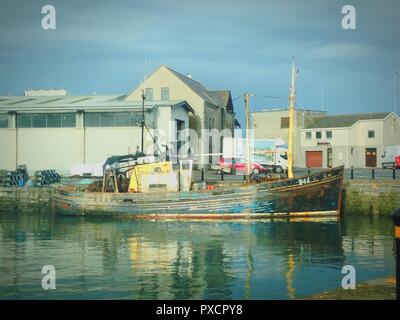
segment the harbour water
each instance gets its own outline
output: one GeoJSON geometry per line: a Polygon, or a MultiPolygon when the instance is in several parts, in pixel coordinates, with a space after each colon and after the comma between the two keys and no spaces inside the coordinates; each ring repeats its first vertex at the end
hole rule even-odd
{"type": "Polygon", "coordinates": [[[362,282],[395,274],[393,227],[390,217],[384,217],[346,214],[340,221],[246,221],[242,222],[224,221],[145,221],[77,218],[18,212],[20,213],[0,213],[0,299],[296,299],[340,287],[344,276],[341,272],[343,265],[353,265],[356,270],[356,282],[362,282]],[[54,266],[56,273],[56,290],[46,290],[42,288],[42,268],[46,265],[54,266]]]}

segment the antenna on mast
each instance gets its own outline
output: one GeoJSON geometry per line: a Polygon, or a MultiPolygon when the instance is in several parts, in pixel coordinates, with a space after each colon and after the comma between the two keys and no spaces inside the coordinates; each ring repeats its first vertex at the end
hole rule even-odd
{"type": "Polygon", "coordinates": [[[297,71],[295,68],[295,60],[294,55],[292,60],[291,81],[289,101],[289,124],[288,147],[288,178],[290,179],[294,177],[293,168],[293,146],[294,140],[293,142],[294,120],[294,116],[295,110],[294,112],[295,102],[295,80],[297,71]]]}

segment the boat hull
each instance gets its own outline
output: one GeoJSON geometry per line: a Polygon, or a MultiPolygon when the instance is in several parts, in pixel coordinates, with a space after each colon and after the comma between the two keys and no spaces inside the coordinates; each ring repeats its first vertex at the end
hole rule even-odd
{"type": "Polygon", "coordinates": [[[73,187],[61,185],[55,188],[52,204],[54,212],[69,215],[90,215],[137,218],[146,219],[210,219],[215,218],[224,219],[305,217],[336,216],[340,214],[343,177],[343,168],[341,167],[319,173],[292,179],[279,180],[247,185],[230,185],[217,187],[213,190],[206,190],[183,192],[145,193],[108,193],[80,191],[73,187]]]}

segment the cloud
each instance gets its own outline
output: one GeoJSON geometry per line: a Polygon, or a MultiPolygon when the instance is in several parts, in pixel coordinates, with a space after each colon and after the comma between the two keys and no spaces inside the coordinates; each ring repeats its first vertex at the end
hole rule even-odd
{"type": "Polygon", "coordinates": [[[379,49],[373,46],[365,44],[350,43],[338,42],[334,42],[312,48],[310,51],[310,57],[320,59],[346,59],[359,58],[370,57],[379,53],[380,51],[379,49]]]}

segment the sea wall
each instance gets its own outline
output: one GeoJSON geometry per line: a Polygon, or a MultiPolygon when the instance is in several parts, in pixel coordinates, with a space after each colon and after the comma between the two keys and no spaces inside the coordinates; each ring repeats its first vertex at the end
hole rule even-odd
{"type": "Polygon", "coordinates": [[[25,187],[21,188],[15,187],[0,187],[0,212],[11,212],[19,210],[23,209],[22,210],[30,212],[50,212],[51,206],[51,197],[53,192],[53,188],[49,186],[44,187],[25,187]]]}
{"type": "Polygon", "coordinates": [[[380,180],[358,179],[353,180],[345,180],[345,186],[344,203],[345,207],[344,209],[346,213],[359,214],[390,214],[395,209],[400,207],[400,181],[392,180],[380,180]]]}

